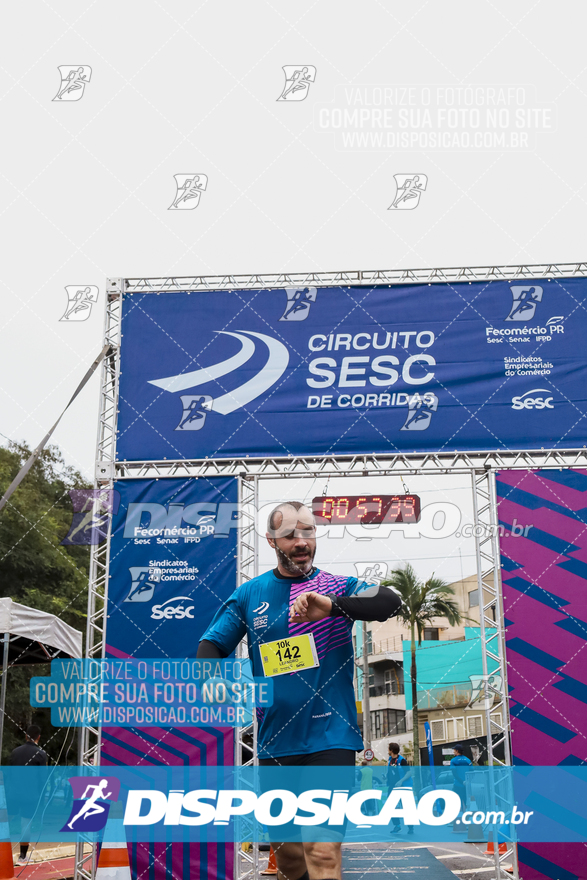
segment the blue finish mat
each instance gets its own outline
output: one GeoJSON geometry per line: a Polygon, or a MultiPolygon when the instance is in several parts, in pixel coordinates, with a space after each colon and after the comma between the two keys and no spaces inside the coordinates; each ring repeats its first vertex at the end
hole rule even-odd
{"type": "Polygon", "coordinates": [[[342,859],[343,877],[358,880],[363,877],[373,880],[390,880],[394,878],[401,880],[447,880],[454,880],[455,875],[443,864],[435,858],[428,849],[400,849],[367,847],[364,845],[359,849],[343,847],[342,859]]]}

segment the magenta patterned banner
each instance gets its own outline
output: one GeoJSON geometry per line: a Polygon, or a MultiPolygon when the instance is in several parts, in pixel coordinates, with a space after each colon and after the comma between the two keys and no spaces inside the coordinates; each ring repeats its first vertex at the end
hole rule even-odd
{"type": "MultiPolygon", "coordinates": [[[[499,520],[504,532],[501,538],[501,556],[506,634],[506,656],[509,686],[513,763],[517,765],[585,765],[587,757],[587,471],[565,469],[532,471],[502,471],[497,478],[499,520]]],[[[584,880],[587,876],[587,850],[583,844],[546,843],[518,845],[521,876],[526,880],[584,880]]]]}

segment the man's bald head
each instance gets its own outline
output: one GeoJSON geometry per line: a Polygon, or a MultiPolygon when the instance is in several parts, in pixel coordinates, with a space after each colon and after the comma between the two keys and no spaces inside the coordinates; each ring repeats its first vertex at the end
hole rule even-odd
{"type": "Polygon", "coordinates": [[[314,517],[311,510],[301,502],[283,502],[273,509],[268,517],[267,532],[267,538],[270,544],[276,551],[278,559],[278,567],[282,574],[297,577],[308,574],[311,570],[316,547],[316,529],[314,517]]]}
{"type": "Polygon", "coordinates": [[[292,502],[283,502],[275,507],[268,516],[267,530],[271,537],[278,538],[288,535],[295,531],[299,527],[298,522],[306,527],[315,529],[315,520],[312,511],[305,505],[302,502],[294,501],[292,502]]]}

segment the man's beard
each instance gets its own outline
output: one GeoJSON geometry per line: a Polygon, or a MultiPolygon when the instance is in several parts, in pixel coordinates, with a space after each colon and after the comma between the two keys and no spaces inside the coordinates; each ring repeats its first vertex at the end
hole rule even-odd
{"type": "Polygon", "coordinates": [[[306,556],[299,564],[278,547],[276,547],[278,561],[285,570],[290,574],[294,576],[302,576],[308,574],[311,570],[314,557],[316,550],[310,552],[309,560],[306,556]]]}

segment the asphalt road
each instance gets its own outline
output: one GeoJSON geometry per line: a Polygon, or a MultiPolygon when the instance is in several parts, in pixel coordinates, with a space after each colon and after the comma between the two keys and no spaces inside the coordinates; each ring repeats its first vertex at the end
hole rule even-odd
{"type": "MultiPolygon", "coordinates": [[[[496,876],[493,857],[485,855],[486,843],[480,844],[458,841],[440,844],[412,844],[407,841],[393,841],[389,843],[356,844],[343,844],[343,877],[352,880],[388,878],[399,880],[449,880],[454,877],[464,880],[493,880],[496,876]]],[[[260,852],[260,871],[266,866],[268,853],[260,852]]]]}

